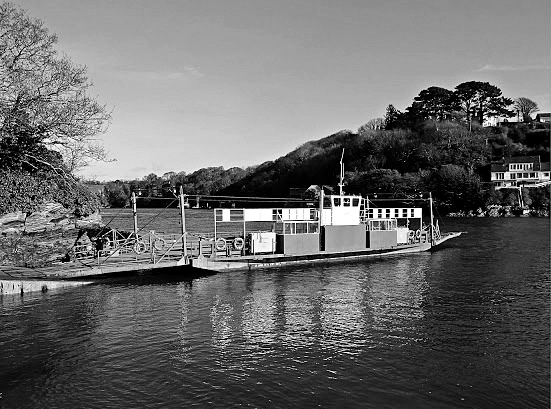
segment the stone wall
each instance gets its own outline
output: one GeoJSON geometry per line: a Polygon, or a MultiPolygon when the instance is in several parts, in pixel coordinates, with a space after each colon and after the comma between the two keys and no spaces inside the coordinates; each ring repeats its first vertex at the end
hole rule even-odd
{"type": "Polygon", "coordinates": [[[66,258],[77,241],[87,240],[86,233],[87,229],[96,229],[101,227],[102,221],[98,211],[85,219],[79,219],[75,217],[73,211],[65,208],[59,203],[45,203],[36,211],[32,213],[15,212],[0,216],[0,265],[9,266],[34,267],[46,266],[66,258]]]}

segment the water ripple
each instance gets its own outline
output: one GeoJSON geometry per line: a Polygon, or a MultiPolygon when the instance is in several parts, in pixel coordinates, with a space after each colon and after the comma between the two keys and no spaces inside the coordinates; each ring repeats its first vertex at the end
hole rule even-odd
{"type": "Polygon", "coordinates": [[[147,284],[102,284],[69,291],[0,299],[1,346],[0,377],[1,406],[6,408],[63,407],[281,407],[368,407],[448,408],[473,407],[528,408],[549,407],[549,300],[548,225],[536,220],[475,221],[458,219],[458,229],[473,232],[440,252],[359,262],[319,264],[222,274],[186,282],[147,284]],[[514,240],[508,232],[515,228],[523,241],[514,240]]]}

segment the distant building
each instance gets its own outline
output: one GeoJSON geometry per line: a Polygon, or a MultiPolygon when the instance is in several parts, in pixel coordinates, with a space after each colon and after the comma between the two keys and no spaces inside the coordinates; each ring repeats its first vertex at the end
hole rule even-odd
{"type": "Polygon", "coordinates": [[[523,185],[535,185],[550,181],[550,162],[542,163],[539,156],[528,156],[526,157],[519,157],[505,158],[502,162],[491,164],[491,181],[494,185],[495,189],[499,189],[509,187],[515,187],[523,185]]]}
{"type": "Polygon", "coordinates": [[[504,123],[508,123],[515,124],[522,122],[517,116],[511,117],[496,116],[492,116],[490,117],[485,117],[483,123],[483,127],[495,127],[499,126],[504,123]]]}
{"type": "Polygon", "coordinates": [[[546,123],[550,123],[551,121],[551,113],[540,113],[536,115],[536,119],[534,119],[538,122],[546,123]]]}

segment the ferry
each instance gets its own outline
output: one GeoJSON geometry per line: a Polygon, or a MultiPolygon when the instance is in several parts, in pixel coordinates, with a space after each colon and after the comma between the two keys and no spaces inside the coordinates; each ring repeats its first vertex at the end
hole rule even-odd
{"type": "MultiPolygon", "coordinates": [[[[324,189],[319,189],[318,207],[244,208],[214,208],[214,232],[209,235],[199,236],[195,245],[185,245],[187,252],[183,256],[182,263],[200,269],[219,271],[231,269],[251,269],[257,267],[267,267],[292,263],[337,260],[419,252],[432,250],[446,241],[459,236],[461,232],[440,233],[438,221],[434,221],[432,209],[432,194],[414,200],[429,201],[430,223],[424,223],[423,207],[378,207],[374,204],[379,200],[387,203],[393,199],[380,199],[344,194],[341,187],[339,194],[324,194],[324,189]],[[232,230],[240,229],[239,234],[226,235],[220,231],[227,230],[232,230]],[[261,224],[270,227],[263,230],[256,228],[261,224]]],[[[407,202],[413,202],[410,197],[407,202]]]]}

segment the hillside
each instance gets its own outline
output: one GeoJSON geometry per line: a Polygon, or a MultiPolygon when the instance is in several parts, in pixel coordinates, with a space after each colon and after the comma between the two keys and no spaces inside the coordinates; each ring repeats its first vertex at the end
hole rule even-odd
{"type": "Polygon", "coordinates": [[[361,130],[357,133],[345,130],[316,141],[307,142],[288,154],[273,161],[265,162],[247,173],[244,177],[216,192],[222,195],[284,197],[288,196],[290,188],[306,188],[312,184],[337,186],[339,174],[339,162],[344,148],[346,191],[350,193],[423,191],[432,190],[436,196],[443,211],[450,212],[475,210],[500,200],[500,196],[493,193],[485,182],[489,180],[488,167],[491,161],[510,156],[540,155],[543,161],[549,161],[549,128],[535,129],[525,126],[513,127],[477,128],[470,131],[463,126],[453,123],[435,123],[429,121],[416,130],[361,130]]]}
{"type": "MultiPolygon", "coordinates": [[[[160,177],[154,174],[132,181],[117,181],[106,184],[104,200],[111,206],[122,206],[127,203],[131,191],[139,191],[143,200],[156,199],[150,203],[155,206],[159,198],[173,198],[173,188],[182,186],[186,194],[191,196],[220,195],[241,196],[288,197],[292,188],[305,189],[312,185],[324,185],[336,187],[339,180],[341,154],[344,148],[345,180],[345,192],[355,194],[364,194],[376,192],[404,193],[432,191],[441,213],[473,213],[493,205],[510,206],[515,204],[514,192],[494,192],[489,183],[489,164],[504,157],[540,155],[542,162],[549,162],[549,126],[542,124],[528,124],[493,127],[466,126],[458,122],[429,120],[409,129],[369,129],[363,126],[356,132],[344,130],[318,140],[307,142],[286,155],[247,169],[214,167],[200,169],[190,174],[170,172],[160,177]]],[[[549,189],[530,193],[534,198],[525,202],[532,203],[532,209],[549,211],[549,189]]]]}

